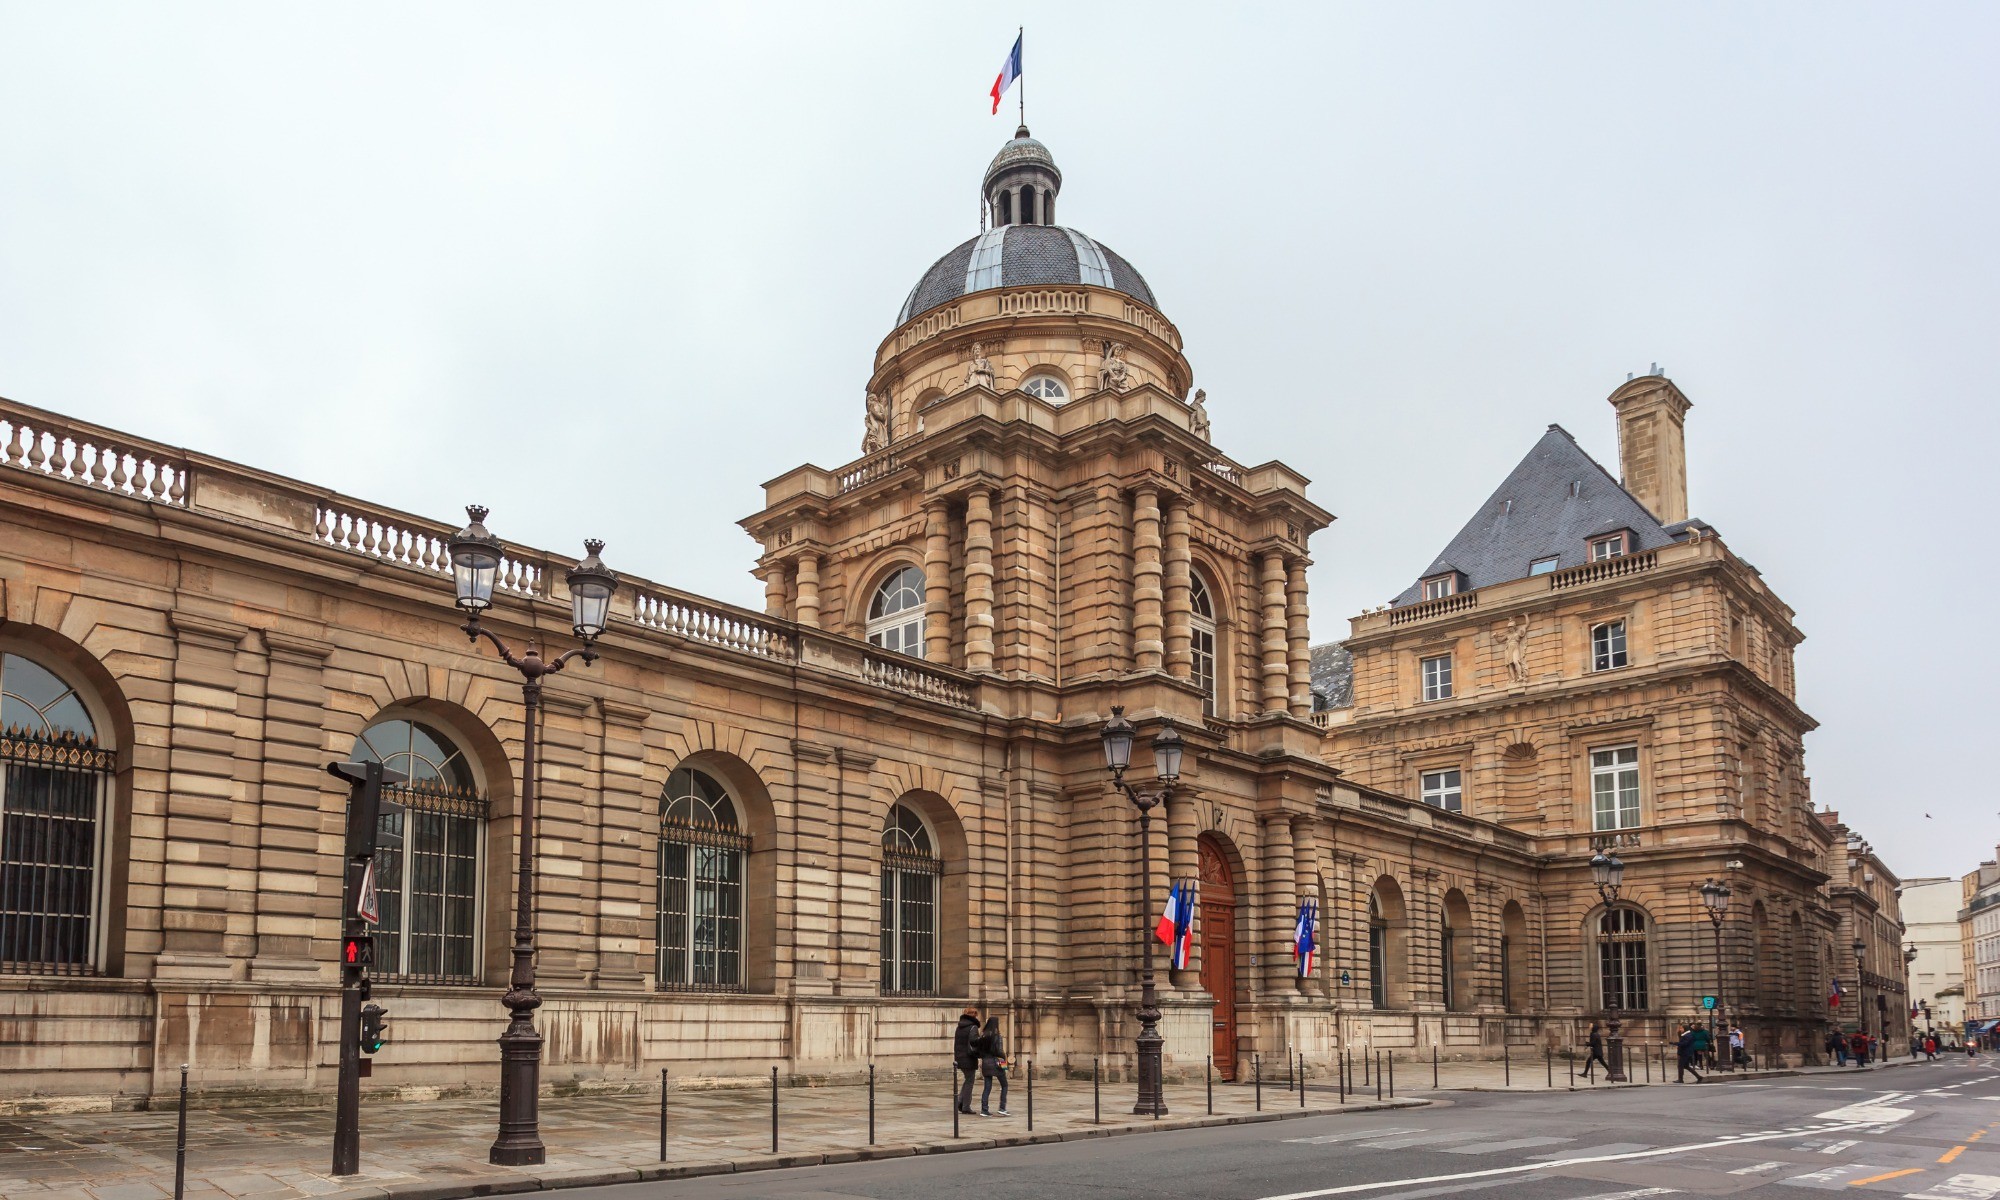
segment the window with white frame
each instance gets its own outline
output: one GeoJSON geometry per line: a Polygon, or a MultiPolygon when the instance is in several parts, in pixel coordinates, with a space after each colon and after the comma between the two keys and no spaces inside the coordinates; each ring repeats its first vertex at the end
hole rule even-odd
{"type": "Polygon", "coordinates": [[[1558,556],[1547,556],[1533,561],[1530,565],[1529,575],[1534,576],[1552,573],[1557,569],[1559,561],[1558,556]]]}
{"type": "Polygon", "coordinates": [[[1588,559],[1593,562],[1625,555],[1628,551],[1627,534],[1623,531],[1591,539],[1588,544],[1588,559]]]}
{"type": "Polygon", "coordinates": [[[1031,376],[1022,383],[1020,390],[1056,405],[1064,404],[1069,397],[1068,389],[1064,382],[1052,374],[1039,373],[1031,376]]]}
{"type": "Polygon", "coordinates": [[[1453,694],[1453,672],[1451,654],[1425,657],[1420,660],[1423,701],[1432,701],[1450,698],[1453,694]]]}
{"type": "Polygon", "coordinates": [[[1598,672],[1628,666],[1626,627],[1623,619],[1600,623],[1592,627],[1591,635],[1592,655],[1592,669],[1598,672]]]}
{"type": "Polygon", "coordinates": [[[1458,768],[1425,771],[1420,774],[1420,796],[1423,804],[1453,812],[1462,812],[1462,774],[1458,768]]]}
{"type": "Polygon", "coordinates": [[[50,670],[24,656],[0,654],[0,973],[81,975],[98,971],[105,875],[104,844],[115,754],[98,744],[96,726],[74,688],[50,670]]]}
{"type": "Polygon", "coordinates": [[[1648,1006],[1648,982],[1645,919],[1643,914],[1633,908],[1617,907],[1602,912],[1598,922],[1597,939],[1601,1005],[1606,1010],[1645,1010],[1648,1006]]]}
{"type": "Polygon", "coordinates": [[[1636,744],[1591,751],[1591,780],[1593,803],[1593,828],[1599,832],[1637,827],[1640,823],[1640,794],[1639,753],[1636,744]]]}
{"type": "Polygon", "coordinates": [[[1457,592],[1457,577],[1455,573],[1425,578],[1422,582],[1422,599],[1427,601],[1445,598],[1457,592]]]}
{"type": "Polygon", "coordinates": [[[704,771],[683,767],[671,772],[664,788],[658,854],[657,988],[664,990],[739,991],[743,986],[744,877],[749,840],[741,831],[736,806],[724,785],[704,771]]]}
{"type": "Polygon", "coordinates": [[[894,652],[922,658],[924,650],[925,600],[925,576],[918,566],[906,566],[895,571],[878,587],[870,605],[865,637],[870,644],[894,652]]]}
{"type": "Polygon", "coordinates": [[[1190,579],[1190,633],[1191,679],[1198,687],[1204,699],[1204,714],[1211,717],[1217,716],[1217,625],[1213,600],[1207,585],[1198,572],[1192,572],[1190,579]]]}
{"type": "Polygon", "coordinates": [[[884,993],[934,995],[937,990],[938,931],[937,916],[942,866],[930,831],[916,810],[899,802],[891,807],[882,837],[881,989],[884,993]]]}
{"type": "Polygon", "coordinates": [[[463,753],[447,735],[431,726],[402,718],[372,724],[356,741],[351,761],[377,761],[409,777],[406,783],[385,790],[374,863],[381,919],[376,934],[376,977],[405,982],[479,984],[481,869],[488,804],[463,753]]]}

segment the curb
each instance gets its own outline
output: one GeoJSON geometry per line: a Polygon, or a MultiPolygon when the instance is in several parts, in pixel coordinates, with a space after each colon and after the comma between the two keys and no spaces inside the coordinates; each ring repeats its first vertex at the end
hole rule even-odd
{"type": "Polygon", "coordinates": [[[600,1167],[482,1180],[422,1181],[368,1185],[327,1193],[315,1200],[451,1200],[583,1187],[683,1179],[728,1174],[1051,1144],[1130,1135],[1225,1127],[1428,1106],[1430,1099],[1400,1099],[1373,1101],[1333,1109],[1317,1108],[1285,1109],[1255,1113],[1173,1118],[1132,1124],[986,1138],[967,1137],[943,1143],[894,1144],[835,1151],[767,1154],[738,1159],[623,1167],[600,1167]]]}

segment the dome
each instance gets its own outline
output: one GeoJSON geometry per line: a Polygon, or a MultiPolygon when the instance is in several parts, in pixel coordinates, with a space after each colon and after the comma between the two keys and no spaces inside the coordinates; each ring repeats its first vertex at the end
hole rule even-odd
{"type": "Polygon", "coordinates": [[[1004,145],[992,161],[985,174],[982,191],[992,186],[998,176],[1014,167],[1039,167],[1053,176],[1055,182],[1059,187],[1061,175],[1055,164],[1051,153],[1044,143],[1029,136],[1024,125],[1014,138],[1004,145]]]}
{"type": "MultiPolygon", "coordinates": [[[[1056,225],[1012,224],[989,230],[957,246],[934,263],[912,289],[898,317],[898,325],[934,307],[978,291],[1026,285],[1094,285],[1124,293],[1151,308],[1159,308],[1151,290],[1142,275],[1118,254],[1079,231],[1056,225]]],[[[1019,141],[1001,152],[1008,154],[1019,141]]]]}

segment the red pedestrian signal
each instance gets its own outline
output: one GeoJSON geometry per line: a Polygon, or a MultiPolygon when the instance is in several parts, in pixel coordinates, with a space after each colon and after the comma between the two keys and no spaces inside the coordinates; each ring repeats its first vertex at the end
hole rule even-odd
{"type": "Polygon", "coordinates": [[[344,939],[341,955],[342,963],[347,966],[363,966],[372,965],[374,960],[373,936],[362,936],[350,936],[344,939]]]}

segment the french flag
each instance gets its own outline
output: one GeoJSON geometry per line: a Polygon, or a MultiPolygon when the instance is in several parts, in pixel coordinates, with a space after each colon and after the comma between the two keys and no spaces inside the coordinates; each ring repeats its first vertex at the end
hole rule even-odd
{"type": "Polygon", "coordinates": [[[1299,906],[1293,949],[1300,977],[1307,978],[1312,975],[1312,966],[1316,945],[1315,932],[1317,909],[1316,902],[1307,902],[1299,906]]]}
{"type": "Polygon", "coordinates": [[[1156,938],[1172,946],[1171,961],[1174,969],[1184,969],[1187,964],[1191,941],[1192,913],[1193,908],[1191,890],[1183,881],[1176,881],[1171,887],[1165,909],[1156,926],[1156,938]]]}
{"type": "Polygon", "coordinates": [[[1837,977],[1831,979],[1831,986],[1829,996],[1829,1008],[1837,1008],[1841,1006],[1844,996],[1844,990],[1837,977]]]}
{"type": "Polygon", "coordinates": [[[1017,39],[1003,65],[991,89],[992,113],[997,114],[1004,94],[1020,75],[1022,70],[1022,41],[1025,34],[1017,34],[1017,39]]]}

